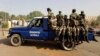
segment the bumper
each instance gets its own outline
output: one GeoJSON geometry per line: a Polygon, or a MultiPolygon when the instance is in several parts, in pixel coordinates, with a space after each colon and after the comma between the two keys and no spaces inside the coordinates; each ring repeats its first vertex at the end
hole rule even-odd
{"type": "Polygon", "coordinates": [[[7,38],[10,38],[11,36],[12,35],[8,35],[7,38]]]}

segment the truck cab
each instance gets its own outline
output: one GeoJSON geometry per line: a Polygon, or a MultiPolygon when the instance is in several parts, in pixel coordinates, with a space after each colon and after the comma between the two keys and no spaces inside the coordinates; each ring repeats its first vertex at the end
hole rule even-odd
{"type": "Polygon", "coordinates": [[[30,39],[41,40],[53,40],[55,36],[55,34],[53,31],[52,32],[50,28],[49,30],[48,23],[48,18],[46,17],[36,17],[33,19],[32,20],[29,24],[29,25],[25,27],[21,27],[11,28],[9,30],[9,34],[8,38],[12,36],[14,34],[19,34],[20,35],[22,39],[26,40],[30,39]]]}

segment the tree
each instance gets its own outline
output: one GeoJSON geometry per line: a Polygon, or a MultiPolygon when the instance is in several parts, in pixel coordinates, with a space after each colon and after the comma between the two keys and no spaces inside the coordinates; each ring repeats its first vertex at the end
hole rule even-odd
{"type": "Polygon", "coordinates": [[[100,22],[100,14],[97,18],[97,20],[99,20],[100,22]]]}
{"type": "Polygon", "coordinates": [[[91,23],[91,26],[95,27],[99,25],[99,22],[97,20],[93,20],[91,23]]]}
{"type": "Polygon", "coordinates": [[[100,25],[100,14],[97,18],[97,20],[99,23],[100,25]]]}
{"type": "Polygon", "coordinates": [[[28,19],[33,19],[31,18],[36,17],[45,16],[39,11],[32,11],[34,12],[30,12],[27,16],[28,19]]]}
{"type": "Polygon", "coordinates": [[[3,19],[8,20],[10,18],[9,13],[2,11],[0,11],[0,19],[3,19]]]}
{"type": "Polygon", "coordinates": [[[24,21],[27,17],[24,15],[19,15],[18,14],[17,19],[21,19],[22,20],[23,19],[24,21]]]}
{"type": "Polygon", "coordinates": [[[11,19],[16,19],[16,17],[13,13],[13,16],[12,14],[10,19],[13,20],[11,19]]]}

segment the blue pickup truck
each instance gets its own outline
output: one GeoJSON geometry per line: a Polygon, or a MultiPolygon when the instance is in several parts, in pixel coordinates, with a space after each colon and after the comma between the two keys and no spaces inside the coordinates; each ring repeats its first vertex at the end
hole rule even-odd
{"type": "MultiPolygon", "coordinates": [[[[48,25],[48,18],[46,17],[36,17],[35,19],[34,17],[27,27],[22,27],[10,28],[9,31],[9,35],[7,37],[10,41],[11,45],[15,46],[19,46],[23,43],[28,40],[39,41],[46,41],[44,42],[49,41],[56,41],[54,40],[56,36],[54,32],[54,31],[51,30],[48,25]]],[[[58,42],[60,43],[63,49],[68,50],[73,50],[75,46],[75,43],[73,42],[67,42],[65,38],[63,36],[58,42]]]]}

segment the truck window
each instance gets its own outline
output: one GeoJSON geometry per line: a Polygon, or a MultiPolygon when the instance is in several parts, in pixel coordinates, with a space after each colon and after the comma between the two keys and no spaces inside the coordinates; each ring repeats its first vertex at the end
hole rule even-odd
{"type": "Polygon", "coordinates": [[[35,27],[42,27],[43,21],[42,23],[42,19],[37,19],[35,23],[35,27]]]}
{"type": "Polygon", "coordinates": [[[32,20],[32,22],[30,24],[30,26],[35,27],[42,27],[43,23],[43,20],[41,19],[36,19],[32,20]]]}

